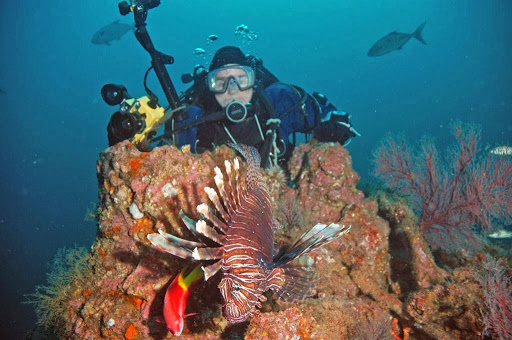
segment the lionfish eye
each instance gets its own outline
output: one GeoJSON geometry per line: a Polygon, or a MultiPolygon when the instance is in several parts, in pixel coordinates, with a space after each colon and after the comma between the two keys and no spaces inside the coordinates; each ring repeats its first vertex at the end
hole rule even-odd
{"type": "Polygon", "coordinates": [[[241,288],[240,284],[238,282],[234,281],[233,284],[233,288],[237,291],[239,291],[241,288]]]}

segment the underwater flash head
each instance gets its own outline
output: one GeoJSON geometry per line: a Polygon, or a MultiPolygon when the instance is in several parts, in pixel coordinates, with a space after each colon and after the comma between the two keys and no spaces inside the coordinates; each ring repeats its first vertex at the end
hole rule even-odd
{"type": "Polygon", "coordinates": [[[107,84],[102,87],[101,92],[102,97],[106,104],[113,106],[118,105],[125,99],[130,98],[127,92],[127,89],[122,85],[111,84],[107,84]]]}
{"type": "Polygon", "coordinates": [[[134,11],[134,7],[138,10],[140,9],[145,10],[143,9],[148,10],[159,6],[160,4],[160,0],[138,0],[140,1],[135,1],[133,5],[132,4],[125,1],[118,3],[118,7],[120,14],[124,16],[128,14],[133,11],[134,11]]]}
{"type": "Polygon", "coordinates": [[[159,6],[161,1],[162,0],[140,0],[136,2],[138,2],[144,5],[148,10],[159,6]]]}
{"type": "Polygon", "coordinates": [[[131,11],[131,6],[127,1],[123,1],[119,3],[118,2],[118,6],[120,14],[124,16],[130,13],[131,11]]]}

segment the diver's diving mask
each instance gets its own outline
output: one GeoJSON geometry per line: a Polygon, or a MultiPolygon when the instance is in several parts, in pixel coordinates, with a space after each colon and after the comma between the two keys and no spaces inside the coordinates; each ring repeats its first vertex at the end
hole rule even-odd
{"type": "Polygon", "coordinates": [[[243,91],[253,87],[255,83],[255,72],[250,66],[232,65],[219,68],[209,72],[206,79],[208,88],[215,93],[222,93],[226,92],[229,86],[237,86],[240,91],[243,91]]]}

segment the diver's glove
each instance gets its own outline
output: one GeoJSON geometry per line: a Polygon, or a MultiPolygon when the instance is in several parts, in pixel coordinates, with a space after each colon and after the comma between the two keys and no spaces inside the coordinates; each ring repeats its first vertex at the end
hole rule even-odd
{"type": "Polygon", "coordinates": [[[330,111],[317,127],[313,131],[313,137],[320,142],[338,142],[342,145],[347,145],[350,138],[361,135],[351,126],[350,117],[345,111],[330,111]]]}

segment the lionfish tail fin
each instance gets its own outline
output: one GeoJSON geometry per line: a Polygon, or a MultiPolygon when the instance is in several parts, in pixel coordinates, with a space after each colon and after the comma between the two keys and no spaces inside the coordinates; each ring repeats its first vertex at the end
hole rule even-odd
{"type": "Polygon", "coordinates": [[[284,284],[276,290],[273,290],[275,295],[281,300],[288,302],[299,302],[310,296],[314,295],[314,282],[319,278],[312,269],[308,267],[304,267],[284,266],[282,269],[284,273],[284,284]]]}
{"type": "Polygon", "coordinates": [[[264,181],[262,176],[260,172],[260,166],[261,158],[257,149],[251,146],[240,144],[234,144],[230,143],[229,146],[234,149],[238,151],[246,160],[247,164],[247,172],[246,179],[247,187],[250,191],[255,188],[264,186],[264,181]]]}
{"type": "Polygon", "coordinates": [[[312,250],[322,246],[337,238],[342,236],[350,230],[351,226],[340,225],[332,223],[330,225],[320,224],[315,225],[312,229],[301,236],[289,250],[280,253],[273,261],[274,267],[282,267],[296,258],[312,250]]]}

